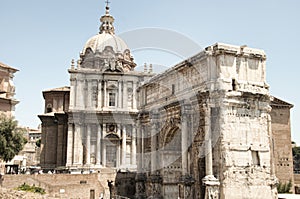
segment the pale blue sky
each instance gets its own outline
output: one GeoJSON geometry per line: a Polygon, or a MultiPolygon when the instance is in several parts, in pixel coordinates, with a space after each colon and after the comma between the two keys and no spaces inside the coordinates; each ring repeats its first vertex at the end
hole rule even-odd
{"type": "MultiPolygon", "coordinates": [[[[201,0],[187,0],[183,1],[175,0],[111,0],[111,13],[115,18],[116,33],[119,34],[138,29],[153,27],[175,32],[188,38],[199,45],[199,51],[206,46],[219,42],[240,45],[246,44],[250,47],[264,49],[267,54],[267,81],[271,87],[271,94],[295,105],[292,111],[292,138],[300,145],[300,127],[297,122],[300,118],[300,109],[298,105],[300,98],[298,87],[300,79],[299,74],[300,70],[298,64],[300,40],[299,12],[300,2],[296,0],[279,1],[273,0],[225,0],[211,0],[207,1],[201,0]]],[[[42,90],[69,85],[69,76],[67,72],[72,58],[77,59],[86,41],[92,36],[98,33],[98,29],[100,24],[99,19],[104,12],[104,0],[25,0],[3,0],[0,5],[0,61],[12,66],[20,70],[15,76],[16,98],[21,101],[16,110],[16,117],[20,124],[36,128],[40,122],[37,115],[43,112],[44,107],[42,95],[42,90]]],[[[179,57],[155,50],[132,51],[136,61],[140,66],[145,62],[171,66],[180,60],[179,57]]]]}

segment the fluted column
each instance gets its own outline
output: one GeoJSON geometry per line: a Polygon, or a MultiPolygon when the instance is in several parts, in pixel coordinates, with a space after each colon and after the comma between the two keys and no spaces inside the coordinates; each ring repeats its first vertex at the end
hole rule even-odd
{"type": "Polygon", "coordinates": [[[132,142],[131,145],[132,143],[131,150],[131,163],[132,165],[136,165],[136,141],[137,133],[137,129],[135,125],[133,125],[132,132],[132,139],[131,137],[132,142]]]}
{"type": "Polygon", "coordinates": [[[88,166],[90,163],[90,145],[91,131],[91,127],[89,123],[87,126],[87,130],[86,134],[87,132],[86,141],[86,161],[85,161],[88,166]]]}
{"type": "Polygon", "coordinates": [[[126,164],[126,136],[127,138],[126,131],[126,127],[124,124],[122,134],[122,165],[125,166],[126,164]]]}
{"type": "Polygon", "coordinates": [[[65,165],[70,166],[73,164],[73,153],[74,151],[73,138],[74,140],[73,135],[74,133],[73,124],[69,123],[68,126],[68,133],[67,148],[67,164],[65,165]]]}
{"type": "Polygon", "coordinates": [[[101,159],[101,147],[102,131],[100,123],[98,126],[98,130],[96,140],[97,138],[96,145],[96,165],[100,165],[101,159]]]}

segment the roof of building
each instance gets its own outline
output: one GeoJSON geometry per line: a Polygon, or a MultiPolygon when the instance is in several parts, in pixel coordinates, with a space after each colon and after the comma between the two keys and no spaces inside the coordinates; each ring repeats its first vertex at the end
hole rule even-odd
{"type": "Polygon", "coordinates": [[[124,53],[124,51],[129,49],[126,43],[119,37],[113,34],[112,34],[104,32],[100,34],[98,34],[90,38],[86,43],[84,47],[83,52],[83,53],[87,52],[85,51],[90,48],[93,52],[94,54],[96,51],[103,52],[105,48],[105,47],[109,46],[113,48],[114,52],[119,53],[124,53]]]}
{"type": "Polygon", "coordinates": [[[270,105],[274,107],[281,107],[281,108],[285,107],[289,108],[293,108],[294,105],[285,101],[282,100],[276,97],[272,96],[271,97],[271,103],[270,105]]]}
{"type": "Polygon", "coordinates": [[[13,70],[14,72],[19,71],[19,70],[12,67],[8,65],[1,62],[0,63],[0,67],[7,69],[13,70]]]}
{"type": "Polygon", "coordinates": [[[99,19],[102,23],[100,27],[100,33],[92,37],[87,41],[85,45],[82,53],[85,54],[86,50],[90,48],[93,52],[94,53],[97,51],[101,52],[108,46],[112,47],[115,53],[124,53],[126,49],[127,50],[129,49],[126,43],[119,37],[115,35],[115,29],[113,25],[114,19],[112,15],[111,14],[110,16],[108,4],[106,7],[106,13],[99,19]]]}
{"type": "Polygon", "coordinates": [[[46,92],[65,92],[70,91],[70,87],[69,86],[65,86],[63,87],[55,88],[43,91],[43,93],[46,92]]]}

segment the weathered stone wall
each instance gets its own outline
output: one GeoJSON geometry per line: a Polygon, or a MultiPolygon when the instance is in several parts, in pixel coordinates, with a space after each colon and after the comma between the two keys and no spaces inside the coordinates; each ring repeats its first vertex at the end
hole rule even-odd
{"type": "Polygon", "coordinates": [[[281,101],[275,100],[273,102],[271,114],[272,122],[272,133],[274,149],[274,161],[276,173],[276,177],[278,178],[281,183],[288,183],[290,180],[293,184],[293,163],[292,150],[291,139],[290,116],[290,109],[292,106],[285,104],[277,104],[281,101]]]}
{"type": "MultiPolygon", "coordinates": [[[[56,197],[50,197],[48,194],[43,195],[36,193],[27,192],[23,191],[19,191],[10,189],[7,189],[0,187],[0,198],[3,199],[20,199],[18,198],[27,199],[45,199],[43,198],[52,199],[56,199],[56,198],[56,197]]],[[[60,198],[62,197],[57,197],[57,198],[60,198]]]]}
{"type": "Polygon", "coordinates": [[[159,197],[159,193],[166,198],[170,192],[177,193],[180,198],[204,198],[205,193],[223,198],[251,198],[272,199],[276,194],[274,172],[272,166],[270,142],[271,130],[269,87],[266,82],[265,67],[265,61],[266,57],[263,51],[242,46],[242,47],[223,44],[216,44],[195,56],[154,77],[140,88],[139,94],[141,115],[139,119],[144,129],[144,153],[150,154],[147,173],[146,193],[148,196],[159,197]],[[177,160],[171,161],[163,156],[166,143],[175,142],[179,149],[175,152],[181,156],[176,166],[177,160]],[[157,176],[161,176],[162,181],[158,180],[157,176]],[[189,112],[186,107],[192,107],[189,112]],[[207,186],[203,186],[204,179],[207,186]],[[178,174],[174,169],[178,169],[178,174]],[[174,186],[177,182],[178,187],[174,186]]]}
{"type": "Polygon", "coordinates": [[[53,174],[25,175],[3,175],[2,188],[13,189],[19,186],[24,183],[32,185],[38,186],[45,189],[48,196],[54,197],[67,198],[71,198],[90,199],[91,193],[98,199],[102,193],[104,198],[109,198],[109,191],[107,183],[107,180],[115,180],[115,174],[111,173],[106,173],[100,174],[72,174],[53,174]]]}

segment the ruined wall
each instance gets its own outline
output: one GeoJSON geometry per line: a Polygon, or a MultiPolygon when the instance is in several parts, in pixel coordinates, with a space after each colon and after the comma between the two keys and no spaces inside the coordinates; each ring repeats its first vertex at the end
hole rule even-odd
{"type": "Polygon", "coordinates": [[[272,125],[272,133],[274,149],[274,161],[276,173],[276,177],[278,178],[280,183],[288,183],[290,180],[293,184],[294,173],[293,175],[293,163],[291,139],[290,116],[290,108],[292,108],[292,105],[286,103],[279,100],[275,98],[272,102],[272,109],[271,113],[272,125]]]}
{"type": "MultiPolygon", "coordinates": [[[[271,130],[269,86],[266,82],[265,67],[266,56],[262,50],[252,49],[244,46],[240,47],[224,44],[216,44],[195,56],[154,77],[142,86],[139,93],[141,114],[148,115],[147,117],[140,117],[140,121],[147,126],[145,133],[151,138],[144,141],[144,152],[153,154],[154,150],[157,151],[157,139],[153,136],[153,132],[159,134],[160,148],[171,140],[175,142],[179,138],[178,148],[173,154],[177,153],[181,156],[180,161],[174,160],[170,162],[170,157],[159,156],[161,159],[151,156],[147,165],[159,164],[159,174],[152,171],[148,178],[146,195],[151,196],[157,195],[161,191],[162,196],[169,198],[168,193],[178,193],[179,198],[201,198],[208,197],[207,194],[217,197],[234,199],[245,198],[267,199],[275,197],[276,193],[274,170],[272,166],[270,142],[271,130]],[[155,122],[151,115],[157,111],[159,122],[159,130],[152,127],[155,122]],[[152,180],[153,174],[161,176],[162,182],[152,180]],[[191,111],[187,113],[186,105],[192,106],[191,111]],[[181,136],[176,136],[177,128],[181,136]],[[202,186],[205,179],[206,186],[202,186]],[[187,163],[188,169],[184,168],[187,163]],[[178,188],[174,187],[177,182],[178,188]]],[[[160,154],[166,152],[160,150],[160,154]]]]}
{"type": "Polygon", "coordinates": [[[107,179],[114,179],[113,177],[107,178],[107,176],[100,174],[74,175],[76,174],[58,174],[54,175],[48,174],[40,174],[38,175],[7,175],[3,176],[2,187],[4,188],[13,189],[19,186],[24,183],[32,185],[38,186],[45,189],[48,196],[52,197],[67,198],[71,198],[90,199],[92,195],[96,198],[100,198],[101,193],[104,198],[109,198],[109,194],[107,184],[107,179]]]}

